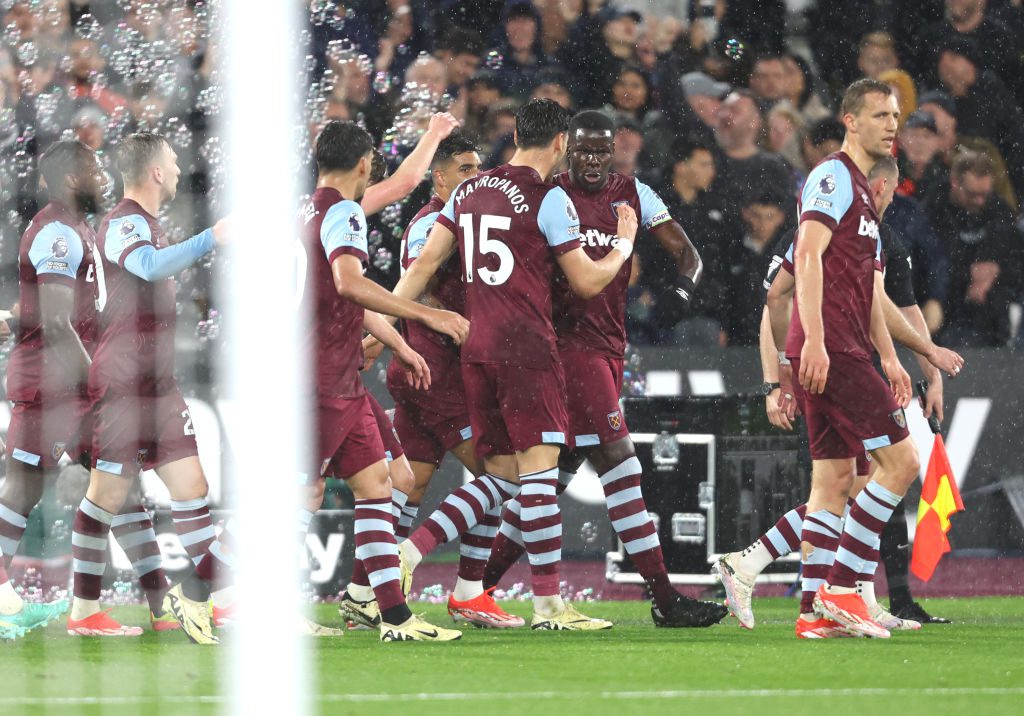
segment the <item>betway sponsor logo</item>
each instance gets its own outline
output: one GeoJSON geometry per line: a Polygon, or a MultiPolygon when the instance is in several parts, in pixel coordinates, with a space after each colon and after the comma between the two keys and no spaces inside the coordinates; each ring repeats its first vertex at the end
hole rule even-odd
{"type": "Polygon", "coordinates": [[[582,246],[597,247],[610,247],[615,245],[618,241],[618,237],[614,235],[609,235],[595,229],[590,228],[580,234],[580,242],[582,246]]]}
{"type": "Polygon", "coordinates": [[[878,240],[879,236],[879,231],[877,223],[872,220],[867,220],[864,215],[859,216],[860,222],[858,231],[858,235],[865,236],[878,240]]]}

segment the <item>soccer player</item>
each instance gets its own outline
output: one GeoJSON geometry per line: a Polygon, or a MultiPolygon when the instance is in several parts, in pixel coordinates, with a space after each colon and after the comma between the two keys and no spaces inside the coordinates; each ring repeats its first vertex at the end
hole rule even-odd
{"type": "MultiPolygon", "coordinates": [[[[709,626],[719,621],[728,611],[714,602],[700,602],[681,595],[672,587],[665,567],[659,538],[640,489],[641,469],[619,404],[626,341],[625,310],[632,259],[627,259],[612,282],[597,295],[588,299],[575,295],[564,275],[555,279],[555,326],[559,359],[565,373],[572,454],[566,449],[560,462],[559,491],[563,491],[584,459],[589,460],[600,476],[612,525],[655,597],[651,612],[656,626],[709,626]]],[[[678,255],[684,269],[672,294],[681,305],[688,302],[700,278],[702,263],[696,250],[658,196],[641,181],[609,172],[614,150],[614,122],[600,111],[585,111],[575,115],[569,125],[568,151],[569,170],[554,177],[554,183],[564,189],[579,213],[581,229],[580,242],[588,257],[598,261],[613,251],[617,221],[612,209],[623,204],[631,207],[654,238],[678,255]]],[[[491,589],[524,551],[519,498],[507,503],[485,575],[484,586],[491,589]]]]}
{"type": "MultiPolygon", "coordinates": [[[[48,604],[27,603],[15,592],[6,572],[27,524],[27,517],[41,498],[45,482],[56,475],[58,462],[65,453],[77,461],[89,451],[91,436],[87,382],[95,326],[94,271],[92,253],[95,237],[85,215],[96,211],[107,180],[94,151],[76,140],[54,142],[40,158],[39,166],[51,201],[35,216],[21,240],[19,293],[20,325],[8,368],[8,396],[14,403],[8,434],[7,474],[0,492],[0,620],[9,625],[12,635],[43,625],[68,609],[66,599],[48,604]]],[[[162,612],[162,599],[168,587],[150,517],[143,508],[136,489],[130,508],[114,518],[115,533],[135,567],[150,605],[152,626],[158,631],[178,627],[176,620],[162,612]]]]}
{"type": "MultiPolygon", "coordinates": [[[[919,364],[929,381],[928,401],[924,406],[926,417],[934,411],[942,418],[942,377],[938,366],[956,365],[957,355],[932,343],[922,314],[915,301],[910,275],[909,257],[898,236],[885,224],[878,227],[885,261],[884,290],[877,298],[883,302],[887,326],[895,340],[916,351],[919,364]]],[[[789,431],[797,412],[786,364],[780,365],[777,355],[785,359],[784,352],[777,352],[773,334],[783,340],[788,329],[794,283],[792,261],[792,240],[788,237],[777,245],[765,283],[768,297],[762,320],[761,357],[766,379],[766,406],[771,423],[789,431]]],[[[719,576],[729,595],[729,608],[744,627],[753,628],[754,622],[750,601],[755,578],[771,562],[799,548],[800,524],[804,518],[806,506],[800,505],[787,512],[768,532],[742,551],[724,555],[711,571],[719,576]]],[[[891,631],[920,628],[920,622],[889,613],[876,601],[873,582],[875,562],[870,562],[858,577],[857,586],[874,620],[891,631]]],[[[887,569],[905,581],[907,564],[904,552],[896,547],[901,531],[903,542],[907,540],[905,515],[901,508],[896,510],[882,538],[881,555],[887,569]],[[887,549],[885,534],[898,533],[889,539],[893,549],[887,549]],[[895,571],[888,566],[894,561],[895,571]]],[[[898,178],[898,169],[894,159],[887,157],[876,162],[867,175],[877,213],[881,217],[891,201],[898,178]]],[[[850,494],[855,497],[868,479],[870,464],[858,454],[856,478],[850,494]]]]}
{"type": "Polygon", "coordinates": [[[578,214],[565,192],[547,181],[566,153],[569,113],[551,100],[532,100],[518,109],[515,130],[516,152],[508,163],[461,183],[440,212],[423,249],[395,288],[396,295],[417,299],[456,248],[460,249],[471,332],[461,351],[462,371],[476,452],[484,461],[486,473],[453,492],[399,549],[408,578],[426,554],[477,524],[486,513],[521,492],[522,528],[531,567],[534,607],[531,628],[547,630],[590,630],[611,628],[611,622],[585,617],[563,601],[559,593],[559,567],[561,556],[561,518],[556,499],[558,455],[568,430],[564,377],[558,357],[552,317],[552,281],[558,264],[573,290],[584,297],[596,296],[616,276],[631,253],[637,226],[636,213],[626,205],[616,207],[618,240],[609,255],[595,263],[580,248],[578,214]]]}
{"type": "Polygon", "coordinates": [[[809,174],[799,201],[800,225],[795,242],[795,301],[785,349],[794,374],[794,390],[806,417],[814,469],[802,534],[803,571],[806,582],[825,577],[809,600],[806,589],[795,632],[843,629],[858,635],[887,638],[890,632],[873,620],[856,588],[857,577],[876,556],[882,530],[919,470],[917,451],[909,437],[903,408],[911,398],[910,380],[897,357],[884,320],[882,301],[875,301],[875,262],[880,260],[879,223],[866,175],[876,161],[891,155],[899,111],[895,96],[887,84],[862,78],[849,86],[840,107],[846,133],[841,150],[819,163],[809,174]],[[855,456],[867,449],[878,464],[873,477],[856,498],[844,522],[843,515],[853,482],[855,456]],[[891,389],[872,367],[873,348],[877,350],[891,389]]]}
{"type": "MultiPolygon", "coordinates": [[[[407,537],[431,478],[447,452],[451,452],[475,477],[483,474],[482,462],[473,451],[472,434],[461,373],[458,347],[450,340],[413,322],[402,322],[402,333],[410,346],[424,357],[430,369],[431,385],[426,391],[409,387],[399,363],[393,361],[388,368],[387,387],[395,401],[394,423],[414,478],[414,485],[401,509],[396,535],[400,543],[407,537]]],[[[490,592],[480,590],[484,567],[500,517],[498,508],[485,515],[483,520],[460,537],[460,556],[458,578],[448,606],[453,619],[491,628],[509,628],[525,625],[523,618],[506,613],[493,599],[490,592]]],[[[456,130],[439,144],[430,167],[434,192],[429,202],[412,219],[403,237],[401,258],[404,271],[416,259],[426,242],[429,231],[456,186],[479,173],[480,158],[474,143],[456,130]]],[[[420,301],[432,306],[464,313],[464,289],[458,260],[453,256],[443,266],[420,301]]],[[[372,624],[375,607],[365,589],[352,590],[351,586],[342,597],[341,606],[348,618],[366,625],[372,624]]],[[[379,353],[378,345],[369,347],[368,357],[379,353]]]]}
{"type": "Polygon", "coordinates": [[[468,331],[468,323],[462,316],[398,298],[362,274],[368,259],[365,215],[359,205],[369,180],[373,150],[371,137],[354,123],[333,121],[327,124],[316,139],[317,187],[305,211],[304,245],[306,260],[304,290],[308,290],[315,313],[307,339],[315,360],[317,425],[316,479],[306,508],[311,512],[318,508],[323,496],[323,476],[343,477],[354,493],[356,557],[363,561],[380,613],[380,637],[382,641],[444,641],[458,639],[462,633],[430,625],[411,613],[403,595],[392,511],[392,495],[387,464],[379,428],[358,371],[363,361],[361,343],[363,326],[390,348],[419,385],[429,384],[429,371],[422,359],[378,313],[419,321],[461,343],[468,331]]]}
{"type": "Polygon", "coordinates": [[[215,644],[207,601],[214,577],[230,567],[230,521],[218,538],[206,502],[208,487],[199,459],[191,416],[174,379],[176,304],[174,275],[193,264],[229,238],[225,220],[176,245],[169,245],[156,217],[164,204],[174,198],[180,173],[175,153],[163,136],[141,131],[121,140],[117,165],[124,178],[124,197],[104,218],[98,230],[96,272],[100,311],[97,345],[89,373],[89,392],[95,416],[90,485],[75,517],[73,530],[74,598],[67,626],[69,634],[95,636],[134,636],[142,631],[137,627],[123,626],[99,607],[100,587],[106,564],[106,538],[140,470],[152,467],[169,490],[174,524],[180,540],[196,567],[194,574],[168,591],[163,602],[193,643],[215,644]]]}

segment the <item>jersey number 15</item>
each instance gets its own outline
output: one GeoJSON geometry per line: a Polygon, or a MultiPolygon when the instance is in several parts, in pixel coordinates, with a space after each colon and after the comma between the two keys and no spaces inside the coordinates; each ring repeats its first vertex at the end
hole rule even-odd
{"type": "MultiPolygon", "coordinates": [[[[489,238],[488,234],[491,229],[506,231],[511,227],[511,217],[485,214],[479,216],[479,254],[495,254],[498,259],[498,266],[495,271],[485,267],[477,268],[475,272],[488,285],[502,285],[509,279],[514,267],[514,257],[508,245],[498,239],[489,238]]],[[[465,256],[465,282],[471,284],[474,280],[474,267],[476,256],[476,246],[474,224],[474,216],[470,214],[460,214],[459,223],[463,233],[465,256]]]]}

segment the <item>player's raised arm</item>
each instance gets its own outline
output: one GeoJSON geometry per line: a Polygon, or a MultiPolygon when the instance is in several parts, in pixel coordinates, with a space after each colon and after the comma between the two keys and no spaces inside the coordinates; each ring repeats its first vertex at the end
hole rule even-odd
{"type": "MultiPolygon", "coordinates": [[[[598,261],[592,261],[583,250],[570,250],[557,256],[557,260],[573,291],[582,298],[592,298],[601,292],[615,277],[632,252],[638,225],[636,214],[629,205],[619,205],[616,209],[618,219],[617,238],[612,251],[598,261]]],[[[569,214],[569,224],[575,219],[575,240],[578,240],[579,227],[571,201],[561,189],[550,191],[542,205],[538,222],[553,247],[552,236],[572,235],[571,227],[560,219],[556,209],[569,214]],[[544,217],[545,207],[550,206],[554,207],[546,210],[555,217],[544,217]]]]}
{"type": "Polygon", "coordinates": [[[403,161],[393,175],[368,187],[360,203],[365,214],[370,215],[406,197],[419,185],[430,166],[431,161],[438,146],[458,125],[458,120],[449,113],[437,113],[431,117],[427,130],[421,137],[415,148],[403,161]]]}
{"type": "Polygon", "coordinates": [[[136,276],[146,281],[153,282],[171,277],[192,265],[219,245],[226,243],[230,234],[228,219],[221,219],[217,224],[182,242],[167,247],[158,247],[153,241],[148,222],[140,215],[129,215],[109,223],[105,244],[106,257],[136,276]]]}

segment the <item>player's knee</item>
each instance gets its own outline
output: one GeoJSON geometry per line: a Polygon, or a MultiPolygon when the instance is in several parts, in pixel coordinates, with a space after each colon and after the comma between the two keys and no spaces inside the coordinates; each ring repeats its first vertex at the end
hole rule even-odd
{"type": "Polygon", "coordinates": [[[416,483],[415,477],[407,461],[403,457],[390,462],[389,469],[393,489],[408,495],[412,492],[415,487],[416,483]]]}
{"type": "Polygon", "coordinates": [[[599,450],[603,459],[604,465],[599,467],[599,471],[603,473],[616,467],[635,455],[635,449],[631,440],[627,437],[611,443],[601,445],[599,450]]]}
{"type": "Polygon", "coordinates": [[[43,475],[29,475],[22,472],[9,469],[7,477],[0,488],[0,499],[12,509],[23,514],[28,514],[42,498],[44,483],[43,475]]]}

